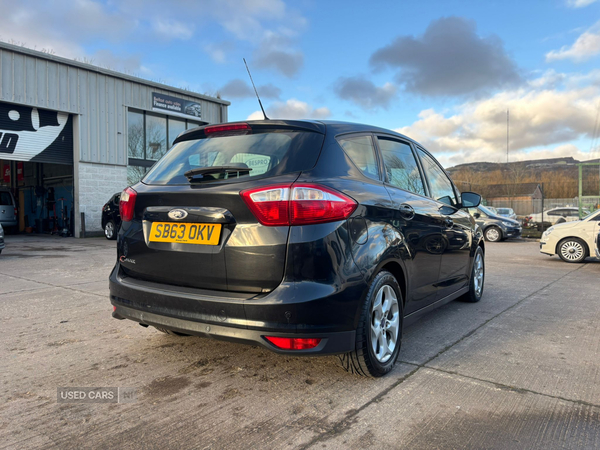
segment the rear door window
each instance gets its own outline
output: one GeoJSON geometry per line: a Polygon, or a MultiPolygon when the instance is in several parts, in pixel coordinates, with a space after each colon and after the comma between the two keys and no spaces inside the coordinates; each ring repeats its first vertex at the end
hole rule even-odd
{"type": "Polygon", "coordinates": [[[11,196],[9,192],[3,191],[4,192],[0,192],[0,205],[8,205],[13,206],[13,204],[11,196]]]}
{"type": "Polygon", "coordinates": [[[425,173],[428,179],[431,192],[431,197],[440,202],[454,207],[457,203],[456,197],[452,183],[440,165],[429,155],[419,148],[418,152],[422,162],[425,173]]]}
{"type": "Polygon", "coordinates": [[[250,134],[212,137],[179,142],[151,169],[143,180],[144,184],[157,185],[188,184],[189,182],[184,174],[191,169],[199,168],[238,165],[245,169],[237,173],[212,173],[198,178],[199,182],[221,181],[251,177],[269,177],[311,169],[315,165],[323,143],[323,135],[311,132],[279,130],[264,132],[254,131],[250,134]]]}
{"type": "Polygon", "coordinates": [[[357,137],[343,137],[338,139],[338,142],[353,162],[361,171],[364,175],[375,180],[380,180],[379,172],[372,139],[371,136],[359,136],[357,137]]]}
{"type": "Polygon", "coordinates": [[[420,195],[425,196],[425,191],[423,182],[420,171],[410,145],[403,142],[385,137],[377,137],[379,147],[381,152],[388,181],[391,185],[420,195]]]}

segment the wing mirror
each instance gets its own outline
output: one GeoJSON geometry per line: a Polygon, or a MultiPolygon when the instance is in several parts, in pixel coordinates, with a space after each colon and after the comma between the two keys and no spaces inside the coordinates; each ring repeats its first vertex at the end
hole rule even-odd
{"type": "Polygon", "coordinates": [[[473,215],[473,217],[476,219],[478,219],[482,216],[481,215],[479,212],[475,212],[473,215]]]}
{"type": "Polygon", "coordinates": [[[463,208],[472,208],[476,207],[480,205],[482,199],[481,195],[471,192],[465,192],[461,194],[461,203],[460,207],[463,208]]]}

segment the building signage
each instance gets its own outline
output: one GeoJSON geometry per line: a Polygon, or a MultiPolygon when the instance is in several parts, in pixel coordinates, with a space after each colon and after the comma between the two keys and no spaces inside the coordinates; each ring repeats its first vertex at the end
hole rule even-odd
{"type": "Polygon", "coordinates": [[[155,111],[159,111],[167,114],[185,117],[194,117],[200,120],[201,116],[201,107],[200,103],[158,93],[152,93],[152,109],[155,111]]]}
{"type": "Polygon", "coordinates": [[[73,164],[73,139],[72,120],[69,114],[12,104],[0,103],[0,159],[8,160],[41,162],[65,164],[73,164]]]}

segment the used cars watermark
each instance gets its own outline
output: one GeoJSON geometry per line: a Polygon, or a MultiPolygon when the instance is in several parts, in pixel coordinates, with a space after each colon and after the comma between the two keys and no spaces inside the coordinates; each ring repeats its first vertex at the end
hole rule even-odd
{"type": "Polygon", "coordinates": [[[132,403],[137,401],[137,388],[131,387],[57,387],[57,403],[132,403]]]}

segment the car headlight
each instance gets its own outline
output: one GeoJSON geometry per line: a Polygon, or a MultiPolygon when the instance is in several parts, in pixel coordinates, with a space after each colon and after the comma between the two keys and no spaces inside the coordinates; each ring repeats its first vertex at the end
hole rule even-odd
{"type": "Polygon", "coordinates": [[[554,229],[554,227],[550,227],[543,233],[542,238],[542,239],[546,239],[552,232],[554,229]]]}
{"type": "Polygon", "coordinates": [[[512,227],[516,227],[517,225],[512,222],[504,221],[501,222],[506,226],[512,227]]]}

